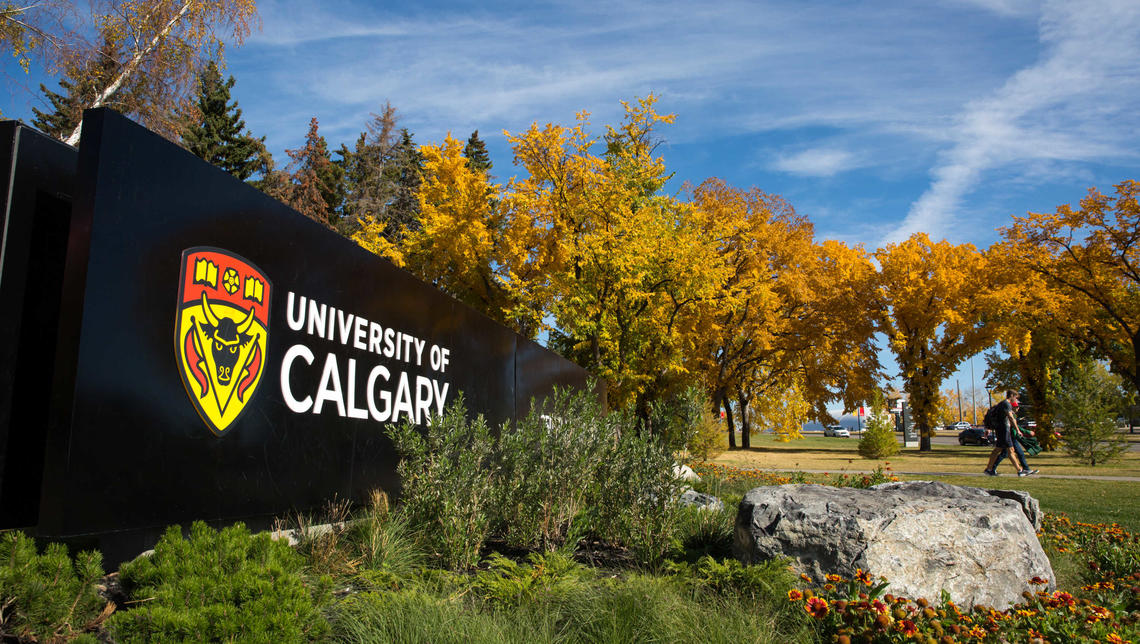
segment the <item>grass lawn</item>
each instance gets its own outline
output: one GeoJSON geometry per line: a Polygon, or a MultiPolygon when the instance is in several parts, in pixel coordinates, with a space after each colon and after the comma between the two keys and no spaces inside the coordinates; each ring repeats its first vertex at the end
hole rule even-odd
{"type": "Polygon", "coordinates": [[[1098,481],[1007,476],[995,478],[964,477],[958,476],[899,476],[904,480],[936,480],[956,485],[1002,489],[1014,489],[1028,492],[1039,501],[1043,510],[1052,513],[1064,512],[1075,520],[1087,523],[1118,523],[1131,533],[1140,533],[1140,506],[1135,502],[1140,483],[1129,481],[1098,481]]]}
{"type": "MultiPolygon", "coordinates": [[[[985,447],[934,444],[930,452],[919,452],[917,448],[907,448],[891,458],[882,460],[865,459],[857,453],[858,438],[831,438],[815,435],[785,443],[778,442],[773,435],[761,434],[752,437],[752,449],[727,451],[712,460],[716,463],[750,469],[772,469],[784,471],[817,470],[832,472],[868,471],[888,462],[894,472],[939,473],[980,473],[986,464],[991,448],[985,447]]],[[[1079,463],[1061,451],[1043,453],[1029,459],[1032,466],[1044,474],[1140,477],[1140,452],[1127,451],[1120,460],[1109,464],[1092,467],[1079,463]]],[[[1014,468],[1004,461],[999,468],[999,473],[1014,475],[1014,468]]],[[[1129,437],[1140,439],[1140,435],[1129,437]]]]}
{"type": "MultiPolygon", "coordinates": [[[[934,445],[932,451],[923,453],[914,448],[905,449],[892,458],[880,460],[864,459],[857,452],[857,439],[830,438],[811,436],[787,443],[779,443],[770,435],[753,436],[753,447],[749,450],[725,451],[712,462],[744,469],[761,469],[785,472],[806,471],[824,471],[832,475],[845,472],[869,471],[881,465],[904,480],[937,480],[964,486],[1025,490],[1038,499],[1044,511],[1066,513],[1074,520],[1089,523],[1118,523],[1134,534],[1140,531],[1140,504],[1136,503],[1140,481],[1062,479],[1043,476],[1018,478],[1008,462],[999,466],[999,477],[966,476],[961,474],[981,473],[991,448],[953,445],[934,445]]],[[[1140,477],[1140,452],[1126,452],[1121,460],[1094,468],[1081,464],[1059,450],[1031,457],[1031,464],[1044,474],[1140,477]]]]}

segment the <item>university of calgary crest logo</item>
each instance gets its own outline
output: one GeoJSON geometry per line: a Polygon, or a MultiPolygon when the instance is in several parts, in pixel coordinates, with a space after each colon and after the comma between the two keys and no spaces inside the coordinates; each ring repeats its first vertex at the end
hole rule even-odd
{"type": "Polygon", "coordinates": [[[267,343],[271,284],[263,272],[246,259],[223,249],[208,247],[196,247],[184,250],[182,257],[176,342],[182,380],[189,396],[202,419],[215,434],[222,435],[240,415],[256,391],[264,370],[267,343]]]}

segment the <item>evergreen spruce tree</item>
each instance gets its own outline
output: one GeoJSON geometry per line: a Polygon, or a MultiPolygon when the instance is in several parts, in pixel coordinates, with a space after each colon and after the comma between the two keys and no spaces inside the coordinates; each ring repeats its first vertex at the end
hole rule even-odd
{"type": "Polygon", "coordinates": [[[257,140],[247,133],[236,99],[231,103],[231,90],[235,81],[232,75],[224,82],[215,62],[211,61],[198,77],[198,93],[195,112],[188,117],[181,135],[183,145],[192,153],[244,181],[254,174],[259,164],[257,140]]]}
{"type": "Polygon", "coordinates": [[[342,146],[340,163],[345,172],[345,195],[344,214],[347,219],[356,220],[360,218],[381,219],[386,216],[387,208],[393,198],[395,186],[385,174],[385,167],[390,162],[396,146],[396,109],[387,103],[381,113],[372,115],[372,120],[366,125],[367,133],[361,133],[352,151],[342,146]]]}
{"type": "Polygon", "coordinates": [[[486,173],[490,171],[492,163],[486,149],[484,141],[479,138],[478,134],[478,130],[474,130],[467,141],[463,151],[463,156],[467,159],[468,167],[474,170],[486,173]]]}
{"type": "Polygon", "coordinates": [[[1070,455],[1091,466],[1103,464],[1119,458],[1122,453],[1128,449],[1128,444],[1117,428],[1116,416],[1122,410],[1125,397],[1120,376],[1111,373],[1101,364],[1091,359],[1086,359],[1072,367],[1063,377],[1064,382],[1056,399],[1057,416],[1064,424],[1061,440],[1062,447],[1070,455]]]}
{"type": "Polygon", "coordinates": [[[397,242],[406,231],[418,230],[420,226],[420,217],[419,190],[422,182],[423,158],[409,131],[405,127],[401,132],[401,138],[394,151],[391,161],[386,165],[384,174],[395,188],[393,197],[386,214],[387,223],[384,234],[390,241],[397,242]]]}
{"type": "Polygon", "coordinates": [[[290,166],[292,170],[292,184],[289,205],[303,214],[327,225],[335,225],[344,196],[344,170],[333,162],[330,156],[326,140],[319,134],[318,121],[314,116],[311,120],[304,147],[300,149],[286,151],[292,160],[290,166]]]}

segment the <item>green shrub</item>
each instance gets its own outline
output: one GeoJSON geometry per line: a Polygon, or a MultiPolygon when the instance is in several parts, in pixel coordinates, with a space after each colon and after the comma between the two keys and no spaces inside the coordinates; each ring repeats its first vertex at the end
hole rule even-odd
{"type": "Polygon", "coordinates": [[[488,569],[477,574],[474,587],[485,601],[496,606],[544,605],[564,599],[572,593],[582,591],[588,582],[595,577],[593,571],[575,562],[568,556],[555,552],[551,553],[533,553],[528,556],[527,563],[518,563],[496,553],[491,555],[488,569]]]}
{"type": "MultiPolygon", "coordinates": [[[[717,558],[727,558],[732,556],[735,524],[735,511],[728,509],[722,510],[708,509],[685,505],[678,509],[676,529],[676,537],[683,549],[685,561],[696,561],[705,555],[717,558]]],[[[736,508],[723,499],[726,508],[736,508]]]]}
{"type": "Polygon", "coordinates": [[[96,592],[96,584],[103,577],[102,556],[97,552],[80,552],[73,562],[64,544],[51,543],[38,555],[34,540],[18,531],[0,533],[0,634],[32,641],[66,641],[78,636],[82,631],[95,628],[101,620],[101,613],[106,603],[96,592]]]}
{"type": "Polygon", "coordinates": [[[1063,421],[1065,426],[1061,440],[1062,447],[1070,455],[1091,466],[1107,463],[1119,457],[1129,446],[1117,430],[1115,417],[1123,396],[1120,377],[1107,371],[1102,365],[1090,360],[1073,366],[1064,379],[1064,385],[1058,392],[1055,403],[1057,419],[1063,421]]]}
{"type": "Polygon", "coordinates": [[[714,458],[725,450],[726,446],[725,435],[725,428],[719,419],[710,411],[706,409],[702,413],[690,436],[686,445],[686,450],[690,458],[704,461],[714,458]]]}
{"type": "Polygon", "coordinates": [[[505,429],[501,435],[496,458],[499,475],[495,482],[496,528],[511,546],[550,550],[575,541],[583,529],[581,518],[597,476],[599,464],[606,456],[617,430],[612,421],[603,414],[595,396],[578,394],[571,390],[556,390],[544,405],[534,408],[513,428],[505,429]]]}
{"type": "Polygon", "coordinates": [[[879,459],[889,457],[899,453],[899,446],[895,436],[893,423],[890,414],[886,412],[881,393],[876,392],[872,407],[871,413],[868,417],[866,427],[858,444],[858,451],[864,458],[879,459]]]}
{"type": "Polygon", "coordinates": [[[674,452],[688,449],[702,421],[709,413],[711,406],[707,395],[701,387],[690,386],[684,389],[663,395],[649,403],[649,423],[647,429],[665,443],[674,452]]]}
{"type": "Polygon", "coordinates": [[[672,451],[656,437],[638,434],[632,415],[604,414],[592,393],[556,392],[549,404],[531,412],[516,428],[505,427],[497,445],[482,418],[467,422],[461,396],[448,409],[443,418],[433,418],[430,427],[422,431],[408,423],[387,429],[403,459],[398,467],[404,485],[401,509],[414,529],[423,536],[425,546],[446,568],[466,569],[477,563],[479,551],[493,528],[503,535],[512,546],[547,550],[574,546],[587,534],[631,548],[642,561],[657,562],[676,545],[674,531],[680,485],[674,475],[672,451]]]}
{"type": "Polygon", "coordinates": [[[325,636],[328,626],[319,609],[330,600],[327,577],[309,585],[301,574],[305,561],[284,542],[271,539],[268,534],[252,536],[242,523],[217,531],[200,522],[193,523],[187,540],[178,526],[169,527],[149,557],[140,557],[120,567],[123,589],[130,595],[129,610],[114,614],[107,624],[110,632],[118,642],[197,641],[300,642],[325,636]]]}
{"type": "Polygon", "coordinates": [[[600,459],[588,501],[593,531],[603,539],[628,546],[641,562],[658,563],[672,550],[681,548],[675,534],[679,505],[676,501],[683,487],[674,472],[673,454],[667,446],[652,436],[637,434],[634,420],[629,415],[614,414],[609,417],[615,422],[615,433],[606,443],[606,449],[600,459]]]}
{"type": "Polygon", "coordinates": [[[459,394],[441,417],[432,416],[429,427],[422,431],[409,422],[387,426],[387,432],[402,457],[397,469],[403,484],[402,507],[413,527],[422,531],[428,547],[446,568],[468,569],[477,562],[479,552],[490,531],[491,519],[489,512],[493,499],[496,474],[493,462],[494,441],[482,415],[471,421],[467,420],[463,397],[459,394]]]}

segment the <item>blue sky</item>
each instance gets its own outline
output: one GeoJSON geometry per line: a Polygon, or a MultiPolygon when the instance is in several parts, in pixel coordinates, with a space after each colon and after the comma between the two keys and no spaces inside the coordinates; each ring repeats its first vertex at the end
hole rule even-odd
{"type": "MultiPolygon", "coordinates": [[[[663,128],[662,154],[677,177],[671,188],[713,177],[783,195],[816,225],[817,236],[875,248],[921,230],[935,237],[987,247],[1011,216],[1077,202],[1092,185],[1106,191],[1123,179],[1140,178],[1140,3],[1130,0],[1036,2],[1016,0],[936,0],[888,2],[529,2],[386,2],[259,0],[263,28],[226,56],[247,124],[283,162],[285,148],[299,147],[312,115],[333,147],[353,141],[372,113],[389,100],[420,143],[441,141],[447,131],[464,138],[476,128],[486,140],[500,180],[515,173],[502,131],[520,132],[533,122],[571,123],[577,110],[588,110],[597,128],[621,119],[620,101],[656,93],[661,111],[677,114],[677,124],[663,128]]],[[[18,92],[0,99],[4,116],[29,119],[36,97],[18,92]]],[[[974,367],[979,381],[984,367],[979,357],[974,367]]]]}

